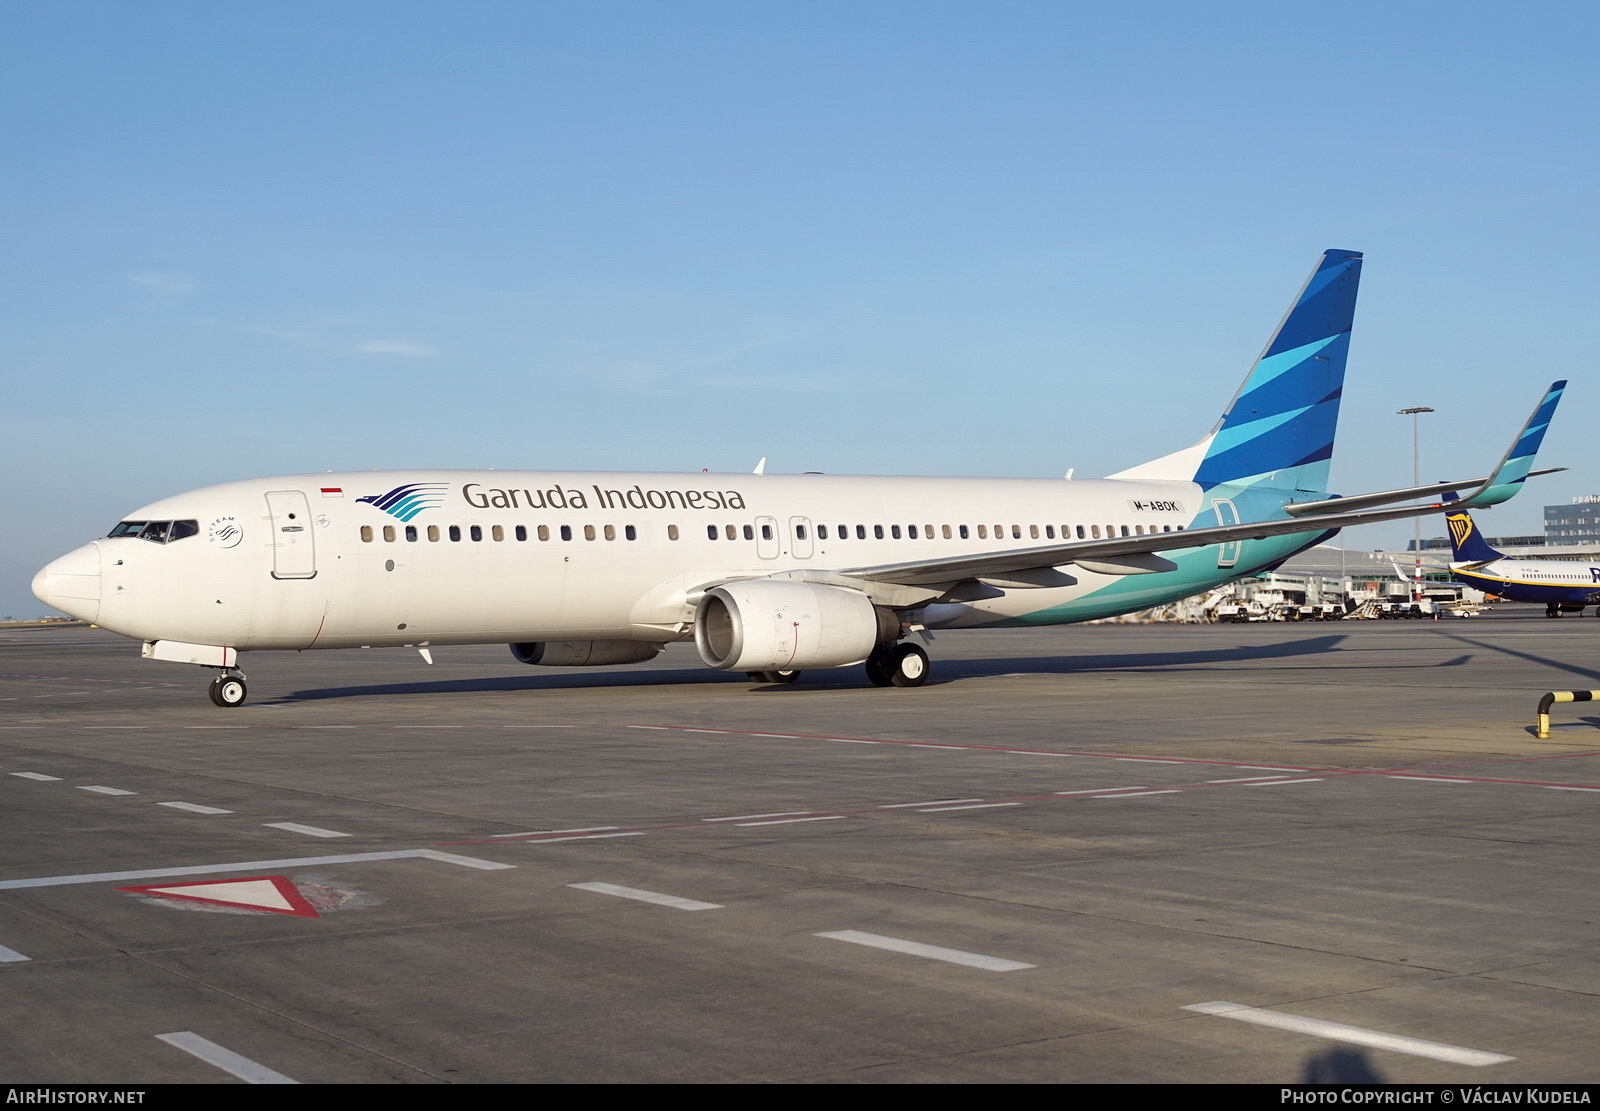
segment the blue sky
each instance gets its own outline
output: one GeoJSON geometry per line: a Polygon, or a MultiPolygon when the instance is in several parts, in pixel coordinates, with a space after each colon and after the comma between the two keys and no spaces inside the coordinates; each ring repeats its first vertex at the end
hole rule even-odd
{"type": "MultiPolygon", "coordinates": [[[[233,478],[324,469],[456,466],[744,471],[765,455],[772,471],[1040,475],[1105,474],[1191,442],[1210,427],[1322,248],[1367,252],[1334,476],[1335,489],[1356,492],[1410,482],[1410,423],[1393,410],[1424,404],[1423,479],[1474,477],[1497,457],[1548,381],[1573,380],[1543,458],[1572,468],[1483,519],[1488,533],[1540,531],[1540,506],[1600,490],[1590,433],[1595,420],[1597,8],[1579,3],[1126,4],[886,3],[20,3],[0,2],[0,334],[8,543],[0,552],[0,613],[39,613],[26,585],[35,568],[156,497],[233,478]]],[[[1349,532],[1352,547],[1404,542],[1409,526],[1349,532]]]]}

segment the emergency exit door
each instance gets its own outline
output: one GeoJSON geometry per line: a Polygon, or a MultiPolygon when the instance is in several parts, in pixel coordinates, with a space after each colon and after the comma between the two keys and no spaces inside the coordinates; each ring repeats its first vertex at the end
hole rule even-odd
{"type": "Polygon", "coordinates": [[[274,491],[266,494],[273,553],[273,577],[279,579],[308,579],[316,576],[313,525],[306,495],[300,491],[274,491]]]}

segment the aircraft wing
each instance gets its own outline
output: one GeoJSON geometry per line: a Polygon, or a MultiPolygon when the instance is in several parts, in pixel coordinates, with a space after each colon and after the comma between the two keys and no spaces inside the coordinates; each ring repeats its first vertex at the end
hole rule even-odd
{"type": "MultiPolygon", "coordinates": [[[[1530,467],[1566,382],[1553,383],[1490,478],[1479,481],[1473,495],[1457,501],[1312,515],[1242,524],[943,557],[840,570],[844,577],[905,585],[929,585],[1076,564],[1087,570],[1118,574],[1151,573],[1175,569],[1175,565],[1155,554],[1275,536],[1327,531],[1494,504],[1514,496],[1531,472],[1530,467]]],[[[1372,497],[1411,496],[1415,491],[1384,493],[1310,504],[1371,504],[1372,497]]]]}
{"type": "Polygon", "coordinates": [[[1313,533],[1450,511],[1459,503],[1436,503],[1430,505],[1272,521],[1087,541],[986,553],[910,561],[839,571],[847,577],[906,585],[929,585],[1074,563],[1081,565],[1099,563],[1125,567],[1130,571],[1150,572],[1173,569],[1166,560],[1149,560],[1153,554],[1298,533],[1313,533]]]}
{"type": "Polygon", "coordinates": [[[1459,482],[1449,482],[1349,497],[1336,497],[1314,502],[1292,504],[1284,508],[1290,516],[1299,517],[1333,513],[1347,513],[1372,506],[1435,496],[1446,493],[1472,489],[1473,493],[1463,498],[1459,504],[1461,508],[1481,508],[1496,504],[1513,496],[1526,478],[1562,471],[1567,468],[1529,469],[1542,441],[1545,432],[1567,384],[1564,379],[1551,385],[1492,475],[1488,478],[1459,482]]]}

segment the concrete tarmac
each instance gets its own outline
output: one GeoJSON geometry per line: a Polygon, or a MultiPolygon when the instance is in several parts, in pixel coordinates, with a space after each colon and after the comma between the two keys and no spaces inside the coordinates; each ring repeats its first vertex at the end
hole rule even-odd
{"type": "Polygon", "coordinates": [[[1599,1037],[1600,710],[1559,705],[1550,741],[1529,731],[1543,690],[1600,687],[1600,622],[1516,607],[1472,620],[1285,625],[1103,626],[938,634],[928,686],[878,690],[853,668],[770,687],[702,668],[690,645],[673,645],[652,664],[592,669],[525,668],[501,646],[434,649],[434,667],[405,649],[246,656],[251,700],[235,710],[209,703],[204,669],[140,661],[136,644],[97,629],[0,629],[0,978],[13,1024],[0,1045],[0,1082],[128,1085],[286,1079],[307,1083],[644,1082],[1595,1082],[1599,1037]],[[316,917],[240,909],[120,889],[283,876],[316,917]],[[1220,1014],[1185,1009],[1218,1001],[1253,1009],[1220,1014]]]}

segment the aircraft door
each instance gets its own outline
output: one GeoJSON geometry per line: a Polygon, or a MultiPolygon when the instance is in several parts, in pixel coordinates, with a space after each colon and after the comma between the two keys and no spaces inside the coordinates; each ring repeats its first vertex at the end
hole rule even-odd
{"type": "Polygon", "coordinates": [[[758,556],[763,559],[775,559],[780,555],[781,541],[778,531],[779,526],[776,518],[765,516],[757,518],[755,524],[758,556]]]}
{"type": "MultiPolygon", "coordinates": [[[[1236,508],[1230,500],[1216,499],[1212,501],[1219,528],[1239,524],[1239,518],[1236,508]]],[[[1241,555],[1242,547],[1242,540],[1223,544],[1219,546],[1217,565],[1219,569],[1233,568],[1241,555]]]]}
{"type": "Polygon", "coordinates": [[[813,526],[809,518],[803,517],[790,517],[792,553],[795,558],[808,559],[812,557],[814,548],[813,526]]]}
{"type": "Polygon", "coordinates": [[[273,541],[273,577],[279,579],[309,579],[316,576],[316,568],[312,522],[306,495],[300,491],[273,491],[266,494],[273,541]]]}

